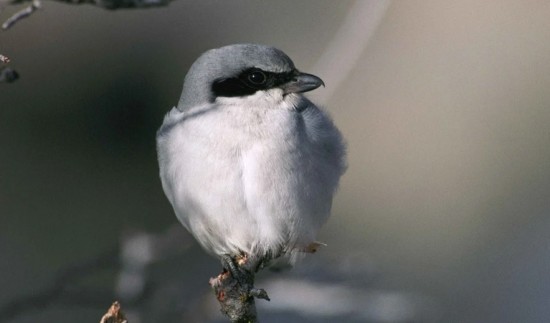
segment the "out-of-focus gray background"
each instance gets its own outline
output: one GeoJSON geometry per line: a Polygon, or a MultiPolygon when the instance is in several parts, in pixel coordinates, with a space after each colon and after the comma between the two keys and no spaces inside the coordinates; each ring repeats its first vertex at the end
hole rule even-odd
{"type": "MultiPolygon", "coordinates": [[[[550,319],[550,19],[550,3],[543,1],[317,1],[177,1],[161,8],[117,11],[45,1],[43,10],[0,34],[0,53],[10,56],[22,78],[13,84],[0,84],[0,315],[5,322],[98,321],[113,299],[121,298],[133,322],[221,321],[206,281],[221,269],[216,260],[205,255],[179,227],[158,181],[154,137],[165,113],[178,101],[184,75],[194,59],[207,49],[241,41],[275,45],[290,55],[301,70],[320,75],[328,86],[310,95],[327,108],[349,142],[349,167],[334,203],[333,214],[319,238],[329,246],[306,258],[293,272],[261,275],[257,285],[270,291],[273,302],[259,304],[260,315],[267,322],[541,322],[550,319]],[[113,249],[117,256],[128,237],[143,236],[145,242],[179,231],[163,248],[182,243],[165,256],[151,255],[140,268],[137,291],[120,292],[122,260],[92,265],[86,263],[113,249]],[[54,283],[62,271],[76,276],[60,288],[54,283]]],[[[8,7],[0,16],[3,21],[19,7],[8,7]]],[[[137,243],[138,256],[145,253],[137,243]]]]}

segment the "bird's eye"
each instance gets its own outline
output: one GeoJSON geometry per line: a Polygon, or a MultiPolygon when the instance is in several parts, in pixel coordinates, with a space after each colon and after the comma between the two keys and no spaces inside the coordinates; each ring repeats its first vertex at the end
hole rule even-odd
{"type": "Polygon", "coordinates": [[[252,84],[257,85],[261,85],[265,83],[267,79],[266,74],[261,71],[254,71],[248,75],[248,79],[252,84]]]}

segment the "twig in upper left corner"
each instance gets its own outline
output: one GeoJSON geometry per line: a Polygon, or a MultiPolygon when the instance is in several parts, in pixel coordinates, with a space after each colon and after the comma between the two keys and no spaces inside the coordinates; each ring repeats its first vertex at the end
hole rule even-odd
{"type": "Polygon", "coordinates": [[[10,28],[16,23],[21,20],[29,16],[42,6],[40,0],[33,0],[31,4],[27,7],[19,11],[6,20],[2,25],[2,29],[6,30],[10,28]]]}

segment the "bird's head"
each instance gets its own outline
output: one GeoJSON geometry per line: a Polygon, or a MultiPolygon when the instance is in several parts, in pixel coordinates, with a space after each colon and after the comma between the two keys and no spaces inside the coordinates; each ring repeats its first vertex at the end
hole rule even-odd
{"type": "Polygon", "coordinates": [[[248,97],[255,94],[259,91],[266,91],[279,88],[282,95],[306,92],[315,89],[324,84],[320,78],[314,75],[300,72],[296,69],[291,59],[283,52],[273,47],[254,44],[236,44],[210,50],[201,55],[193,64],[185,78],[183,91],[177,108],[182,111],[195,106],[214,102],[218,98],[248,97]]]}

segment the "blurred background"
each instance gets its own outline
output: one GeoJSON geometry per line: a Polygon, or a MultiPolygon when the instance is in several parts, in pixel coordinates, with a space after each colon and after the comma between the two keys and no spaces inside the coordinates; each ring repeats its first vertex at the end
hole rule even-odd
{"type": "MultiPolygon", "coordinates": [[[[328,110],[348,141],[349,165],[334,203],[333,215],[318,238],[329,245],[288,272],[260,274],[256,285],[269,291],[272,302],[258,301],[261,322],[542,322],[550,319],[550,3],[545,1],[318,1],[176,1],[159,8],[109,11],[93,6],[44,1],[42,10],[0,34],[0,53],[9,56],[21,79],[0,85],[0,322],[97,322],[114,299],[120,300],[131,322],[224,322],[207,281],[221,270],[218,261],[204,254],[177,222],[159,182],[154,137],[165,113],[178,102],[185,73],[196,57],[208,49],[232,43],[249,42],[273,45],[285,51],[300,69],[321,76],[327,85],[309,96],[328,110]]],[[[9,6],[0,13],[1,22],[24,6],[9,6]]]]}

